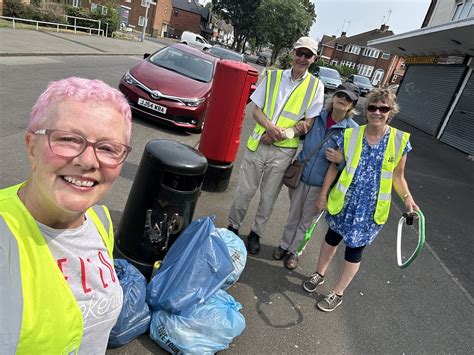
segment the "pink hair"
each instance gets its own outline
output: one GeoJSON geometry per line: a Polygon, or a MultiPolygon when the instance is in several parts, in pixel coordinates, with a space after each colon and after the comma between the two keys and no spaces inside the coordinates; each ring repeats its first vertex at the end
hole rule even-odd
{"type": "Polygon", "coordinates": [[[128,143],[131,135],[131,110],[127,100],[121,92],[100,80],[94,80],[76,77],[70,77],[61,80],[50,82],[46,90],[42,93],[33,107],[32,110],[28,127],[28,131],[32,132],[42,128],[41,126],[47,118],[47,112],[49,108],[60,100],[71,99],[80,102],[93,101],[110,105],[122,115],[126,129],[126,138],[128,143]]]}

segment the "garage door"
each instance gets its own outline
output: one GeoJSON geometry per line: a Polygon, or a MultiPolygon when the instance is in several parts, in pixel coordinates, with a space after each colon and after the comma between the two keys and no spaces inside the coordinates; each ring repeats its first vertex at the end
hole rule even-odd
{"type": "Polygon", "coordinates": [[[449,105],[453,99],[455,92],[466,69],[466,66],[444,65],[410,65],[407,71],[397,94],[400,111],[397,118],[432,135],[436,135],[441,123],[445,118],[449,105]]]}
{"type": "Polygon", "coordinates": [[[460,150],[469,154],[474,155],[474,76],[472,73],[457,104],[440,139],[442,141],[460,150]]]}

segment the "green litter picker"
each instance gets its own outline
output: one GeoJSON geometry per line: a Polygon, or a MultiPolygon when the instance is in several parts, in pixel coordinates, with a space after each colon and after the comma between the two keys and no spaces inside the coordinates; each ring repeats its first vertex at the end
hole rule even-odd
{"type": "Polygon", "coordinates": [[[322,211],[313,221],[310,227],[306,232],[304,237],[299,246],[296,252],[296,255],[299,256],[301,255],[312,236],[312,234],[317,224],[325,213],[325,211],[322,211]]]}
{"type": "Polygon", "coordinates": [[[405,268],[409,266],[416,258],[421,252],[423,248],[425,241],[425,218],[421,211],[416,211],[411,213],[404,213],[400,219],[398,224],[397,239],[397,263],[400,268],[405,268]],[[408,225],[412,225],[414,220],[418,220],[418,242],[417,246],[411,256],[403,262],[402,251],[402,232],[404,224],[408,225]]]}

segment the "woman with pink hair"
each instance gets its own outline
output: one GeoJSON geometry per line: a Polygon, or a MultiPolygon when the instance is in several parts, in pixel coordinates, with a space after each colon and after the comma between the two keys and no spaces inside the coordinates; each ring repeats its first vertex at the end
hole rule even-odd
{"type": "Polygon", "coordinates": [[[72,77],[52,82],[40,96],[33,108],[25,139],[30,166],[29,178],[25,182],[0,190],[0,308],[2,312],[0,328],[0,353],[77,353],[92,354],[105,353],[109,335],[121,311],[123,294],[113,266],[113,230],[108,208],[97,204],[108,192],[119,175],[122,165],[130,151],[131,111],[126,99],[120,92],[101,81],[72,77]]]}

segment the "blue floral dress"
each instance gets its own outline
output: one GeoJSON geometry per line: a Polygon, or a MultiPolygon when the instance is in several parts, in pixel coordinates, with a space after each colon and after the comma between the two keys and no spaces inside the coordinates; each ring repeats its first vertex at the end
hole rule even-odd
{"type": "MultiPolygon", "coordinates": [[[[381,168],[385,151],[388,141],[390,128],[381,140],[375,146],[370,146],[364,137],[360,160],[351,184],[345,196],[345,202],[341,212],[335,215],[326,214],[326,220],[330,228],[342,236],[346,245],[350,247],[359,247],[371,244],[384,225],[376,224],[373,218],[377,201],[380,182],[381,168]]],[[[338,148],[343,150],[344,142],[343,135],[337,141],[338,148]]],[[[404,150],[403,155],[407,154],[412,148],[409,141],[404,150]]]]}

